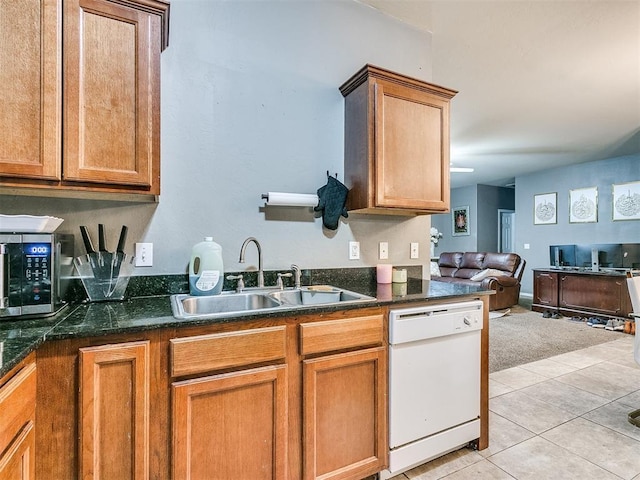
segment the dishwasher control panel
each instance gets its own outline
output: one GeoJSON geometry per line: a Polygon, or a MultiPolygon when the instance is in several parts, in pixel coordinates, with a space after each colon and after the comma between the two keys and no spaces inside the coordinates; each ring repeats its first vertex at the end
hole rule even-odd
{"type": "Polygon", "coordinates": [[[389,311],[389,341],[391,345],[456,334],[468,331],[481,330],[483,325],[483,303],[479,301],[465,302],[398,309],[389,311]]]}

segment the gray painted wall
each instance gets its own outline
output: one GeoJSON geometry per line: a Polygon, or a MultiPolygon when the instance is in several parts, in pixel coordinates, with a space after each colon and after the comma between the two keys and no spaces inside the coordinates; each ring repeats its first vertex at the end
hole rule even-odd
{"type": "Polygon", "coordinates": [[[367,62],[425,80],[431,80],[431,35],[396,21],[352,0],[320,1],[251,1],[171,0],[170,46],[162,55],[162,193],[158,204],[0,196],[0,213],[51,214],[66,219],[58,231],[76,233],[76,249],[81,250],[77,226],[84,224],[95,229],[98,222],[106,224],[113,249],[121,223],[131,227],[126,251],[132,254],[135,241],[154,242],[154,267],[137,269],[135,275],[186,273],[191,246],[210,234],[222,246],[226,270],[253,269],[258,259],[252,248],[247,254],[247,264],[238,264],[239,249],[245,237],[256,236],[262,244],[266,269],[287,269],[293,261],[303,268],[352,267],[376,265],[378,241],[389,241],[390,263],[403,265],[428,263],[430,218],[377,217],[352,215],[342,221],[337,232],[327,231],[309,209],[265,208],[260,194],[270,191],[313,193],[326,182],[327,170],[343,179],[344,103],[338,87],[367,62]],[[348,261],[348,242],[355,239],[361,243],[361,261],[348,261]],[[420,242],[421,260],[409,260],[409,242],[420,242]]]}
{"type": "Polygon", "coordinates": [[[549,246],[553,244],[628,243],[640,243],[640,220],[613,221],[612,185],[640,180],[640,154],[614,158],[544,171],[516,178],[516,229],[515,234],[516,252],[526,259],[527,265],[522,284],[522,293],[533,295],[533,268],[549,267],[549,246]],[[598,221],[594,223],[569,223],[569,190],[594,186],[598,188],[598,221]],[[533,206],[534,194],[557,192],[557,224],[547,225],[533,225],[533,206]],[[529,244],[529,249],[524,249],[524,244],[529,244]]]}
{"type": "Polygon", "coordinates": [[[514,189],[484,185],[478,185],[478,209],[477,222],[479,231],[478,236],[477,251],[497,251],[497,247],[499,242],[498,227],[499,223],[498,210],[503,209],[511,210],[515,209],[515,194],[514,189]]]}
{"type": "Polygon", "coordinates": [[[514,209],[515,203],[514,189],[484,185],[474,185],[452,189],[451,194],[451,208],[468,205],[470,209],[469,222],[470,236],[452,236],[453,226],[451,213],[432,216],[432,225],[444,234],[435,249],[436,256],[445,251],[497,251],[498,239],[498,209],[514,209]]]}

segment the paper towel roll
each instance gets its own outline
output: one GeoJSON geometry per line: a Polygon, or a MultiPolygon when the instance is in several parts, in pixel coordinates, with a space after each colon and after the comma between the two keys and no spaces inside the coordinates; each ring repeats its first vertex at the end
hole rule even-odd
{"type": "Polygon", "coordinates": [[[310,207],[314,207],[318,205],[318,196],[314,194],[301,194],[277,192],[268,192],[266,196],[266,204],[273,206],[289,206],[310,207]]]}

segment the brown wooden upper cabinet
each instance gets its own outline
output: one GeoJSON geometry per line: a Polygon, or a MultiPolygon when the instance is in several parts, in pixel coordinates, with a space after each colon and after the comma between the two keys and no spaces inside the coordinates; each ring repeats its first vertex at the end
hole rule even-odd
{"type": "Polygon", "coordinates": [[[449,152],[449,115],[450,99],[458,92],[445,88],[370,65],[366,65],[339,88],[345,99],[345,184],[350,190],[347,202],[347,210],[369,213],[411,215],[448,212],[450,205],[449,152]]]}
{"type": "Polygon", "coordinates": [[[0,30],[8,41],[0,52],[0,187],[16,187],[35,193],[47,188],[47,194],[60,195],[81,191],[156,195],[160,194],[160,53],[168,45],[169,2],[162,0],[13,0],[0,3],[0,30]]]}

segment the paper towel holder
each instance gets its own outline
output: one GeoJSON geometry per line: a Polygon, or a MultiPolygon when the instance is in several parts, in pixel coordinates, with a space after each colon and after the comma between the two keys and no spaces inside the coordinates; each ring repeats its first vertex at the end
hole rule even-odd
{"type": "Polygon", "coordinates": [[[265,206],[286,207],[295,207],[314,208],[318,203],[318,196],[314,194],[282,193],[284,192],[270,192],[261,194],[261,197],[266,202],[265,206]]]}

